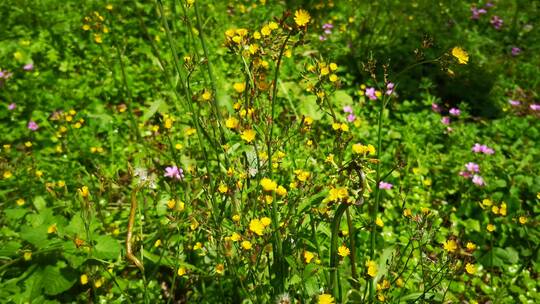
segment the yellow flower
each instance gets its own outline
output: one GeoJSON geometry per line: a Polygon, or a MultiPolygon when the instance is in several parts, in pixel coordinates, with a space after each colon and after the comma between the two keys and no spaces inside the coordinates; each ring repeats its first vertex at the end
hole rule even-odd
{"type": "Polygon", "coordinates": [[[329,80],[332,82],[336,82],[338,80],[338,76],[336,74],[332,74],[329,76],[329,80]]]}
{"type": "Polygon", "coordinates": [[[335,302],[335,301],[332,295],[328,294],[322,294],[318,296],[318,304],[334,304],[335,302]]]}
{"type": "Polygon", "coordinates": [[[232,216],[232,220],[235,222],[239,222],[241,218],[240,215],[236,214],[232,216]]]}
{"type": "Polygon", "coordinates": [[[443,247],[446,251],[451,252],[452,252],[456,251],[457,247],[457,243],[453,239],[449,239],[443,243],[443,247]]]}
{"type": "Polygon", "coordinates": [[[187,272],[186,268],[184,267],[179,267],[178,272],[177,270],[177,275],[180,276],[184,276],[187,272]]]}
{"type": "Polygon", "coordinates": [[[247,129],[242,132],[241,137],[243,140],[249,143],[250,143],[254,140],[256,136],[256,132],[255,131],[251,129],[247,129]]]}
{"type": "Polygon", "coordinates": [[[284,187],[280,185],[280,186],[277,187],[276,192],[279,196],[285,196],[287,195],[287,191],[284,187]]]}
{"type": "Polygon", "coordinates": [[[375,222],[376,225],[380,227],[384,227],[384,223],[380,217],[377,217],[376,221],[375,222]]]}
{"type": "Polygon", "coordinates": [[[86,31],[90,30],[90,26],[88,24],[84,24],[82,27],[83,30],[86,31]]]}
{"type": "Polygon", "coordinates": [[[83,197],[88,197],[89,195],[89,190],[87,186],[84,186],[78,189],[79,194],[83,197]]]}
{"type": "Polygon", "coordinates": [[[260,219],[260,220],[263,226],[264,225],[266,227],[270,225],[271,223],[271,219],[267,217],[264,217],[260,219]]]}
{"type": "Polygon", "coordinates": [[[523,216],[520,216],[519,219],[519,223],[523,225],[524,224],[526,224],[528,220],[527,217],[523,216]]]}
{"type": "Polygon", "coordinates": [[[219,188],[218,186],[218,191],[221,193],[226,193],[228,190],[227,184],[226,186],[224,183],[220,183],[219,188]]]}
{"type": "Polygon", "coordinates": [[[378,269],[377,265],[374,261],[368,260],[365,265],[367,268],[367,274],[372,277],[375,277],[377,274],[378,269]]]}
{"type": "Polygon", "coordinates": [[[221,264],[217,264],[215,268],[216,273],[219,274],[223,274],[224,270],[224,265],[220,263],[221,264]]]}
{"type": "Polygon", "coordinates": [[[23,257],[25,261],[30,261],[32,258],[32,252],[27,252],[29,251],[25,252],[24,251],[23,257]]]}
{"type": "Polygon", "coordinates": [[[102,37],[100,34],[94,34],[94,40],[96,43],[101,44],[103,42],[102,37]]]}
{"type": "Polygon", "coordinates": [[[294,19],[296,24],[301,27],[305,26],[309,23],[311,18],[310,14],[306,11],[302,9],[300,9],[295,12],[295,16],[294,19]]]}
{"type": "Polygon", "coordinates": [[[161,246],[162,242],[159,238],[158,240],[156,240],[155,244],[154,242],[154,247],[156,247],[156,248],[161,246]]]}
{"type": "Polygon", "coordinates": [[[237,83],[236,82],[233,86],[234,90],[238,93],[240,93],[244,92],[246,86],[245,83],[241,82],[237,83]]]}
{"type": "Polygon", "coordinates": [[[19,206],[23,206],[25,204],[25,200],[21,198],[19,198],[16,202],[17,205],[19,206]]]}
{"type": "Polygon", "coordinates": [[[208,101],[211,100],[212,96],[211,92],[210,92],[206,90],[205,90],[201,96],[204,101],[208,101]]]}
{"type": "Polygon", "coordinates": [[[330,190],[328,195],[326,199],[329,201],[338,201],[344,199],[346,199],[348,196],[348,189],[345,187],[337,187],[339,188],[332,187],[330,190]]]}
{"type": "Polygon", "coordinates": [[[6,179],[8,179],[12,177],[14,175],[9,171],[5,171],[3,174],[3,178],[6,179]]]}
{"type": "Polygon", "coordinates": [[[348,257],[346,256],[350,255],[350,250],[345,246],[343,245],[338,248],[338,255],[339,255],[343,257],[348,257]]]}
{"type": "Polygon", "coordinates": [[[239,234],[235,232],[231,235],[230,239],[235,242],[240,240],[241,238],[240,234],[239,234]]]}
{"type": "Polygon", "coordinates": [[[475,244],[471,242],[467,242],[466,246],[467,250],[472,251],[476,249],[476,244],[475,244]]]}
{"type": "Polygon", "coordinates": [[[265,225],[258,219],[253,219],[252,221],[251,219],[249,226],[249,230],[260,236],[262,236],[264,233],[265,225]]]}
{"type": "Polygon", "coordinates": [[[465,267],[465,269],[467,273],[472,275],[476,273],[476,266],[474,264],[468,263],[467,263],[465,267]]]}
{"type": "Polygon", "coordinates": [[[199,250],[203,248],[203,244],[200,242],[195,242],[197,243],[193,246],[193,250],[199,250]]]}
{"type": "Polygon", "coordinates": [[[304,251],[303,255],[305,262],[309,264],[314,257],[315,257],[314,253],[313,253],[309,251],[304,251]]]}
{"type": "Polygon", "coordinates": [[[489,232],[492,232],[496,230],[496,229],[495,225],[491,224],[488,224],[487,227],[486,227],[489,232]]]}
{"type": "Polygon", "coordinates": [[[225,126],[230,129],[234,129],[238,127],[239,125],[239,120],[237,118],[233,117],[228,117],[225,122],[225,126]]]}
{"type": "Polygon", "coordinates": [[[110,11],[113,10],[113,6],[111,4],[107,4],[106,7],[106,9],[110,11]]]}
{"type": "Polygon", "coordinates": [[[338,67],[336,63],[330,63],[329,66],[332,71],[336,71],[338,67]]]}
{"type": "Polygon", "coordinates": [[[278,29],[278,24],[275,22],[270,22],[268,25],[268,26],[271,30],[275,30],[278,29]]]}
{"type": "Polygon", "coordinates": [[[253,247],[252,246],[251,242],[250,242],[246,240],[247,241],[243,241],[241,244],[242,248],[244,248],[245,250],[249,250],[253,247]]]}
{"type": "Polygon", "coordinates": [[[47,230],[48,235],[49,234],[56,233],[57,231],[57,225],[56,223],[51,225],[50,225],[47,230]]]}
{"type": "Polygon", "coordinates": [[[269,36],[271,34],[271,30],[268,26],[264,25],[266,26],[263,26],[261,30],[261,34],[264,36],[269,36]]]}
{"type": "Polygon", "coordinates": [[[459,64],[467,64],[469,59],[469,56],[467,52],[461,48],[459,47],[454,47],[452,50],[452,55],[458,60],[459,64]]]}
{"type": "Polygon", "coordinates": [[[260,181],[260,185],[263,187],[264,191],[268,191],[268,192],[276,190],[277,187],[277,183],[268,178],[264,178],[260,181]]]}
{"type": "Polygon", "coordinates": [[[327,67],[323,67],[320,72],[321,76],[325,76],[329,74],[330,71],[329,70],[327,67]]]}
{"type": "Polygon", "coordinates": [[[86,274],[82,274],[80,277],[80,281],[82,285],[86,285],[88,282],[88,276],[86,274]]]}
{"type": "Polygon", "coordinates": [[[412,213],[410,209],[408,208],[407,208],[403,210],[403,215],[406,217],[411,217],[412,215],[412,213]]]}

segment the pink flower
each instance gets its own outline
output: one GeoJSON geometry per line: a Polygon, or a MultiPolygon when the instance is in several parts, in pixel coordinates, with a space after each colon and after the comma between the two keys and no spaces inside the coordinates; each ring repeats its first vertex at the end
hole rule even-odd
{"type": "Polygon", "coordinates": [[[29,63],[23,66],[23,70],[28,71],[29,71],[33,70],[34,66],[33,63],[29,63]]]}
{"type": "Polygon", "coordinates": [[[461,112],[460,111],[458,108],[451,108],[449,111],[450,115],[455,116],[459,116],[461,112]]]}
{"type": "Polygon", "coordinates": [[[509,99],[508,101],[510,105],[514,106],[518,106],[522,103],[520,101],[509,99]]]}
{"type": "Polygon", "coordinates": [[[465,165],[466,169],[470,172],[479,172],[479,165],[473,162],[470,162],[465,165]]]}
{"type": "Polygon", "coordinates": [[[471,150],[475,153],[482,153],[487,154],[489,155],[494,154],[495,151],[491,148],[485,145],[480,145],[479,143],[475,143],[471,150]]]}
{"type": "Polygon", "coordinates": [[[472,182],[478,186],[484,186],[485,184],[485,183],[484,179],[480,176],[475,174],[474,176],[473,174],[472,182]]]}
{"type": "Polygon", "coordinates": [[[392,95],[394,91],[394,85],[395,87],[394,83],[390,82],[388,82],[386,88],[387,88],[386,95],[392,95]]]}
{"type": "Polygon", "coordinates": [[[471,173],[467,171],[461,171],[460,170],[459,175],[467,179],[471,177],[471,173]]]}
{"type": "Polygon", "coordinates": [[[389,190],[394,186],[390,183],[386,183],[388,182],[381,181],[379,184],[379,189],[389,190]]]}
{"type": "Polygon", "coordinates": [[[8,110],[12,111],[13,110],[16,108],[16,104],[14,103],[12,103],[8,105],[8,110]]]}
{"type": "Polygon", "coordinates": [[[166,167],[164,176],[169,178],[174,179],[180,180],[184,178],[183,171],[182,169],[177,167],[178,166],[169,166],[171,167],[166,167]]]}
{"type": "Polygon", "coordinates": [[[495,15],[491,18],[490,22],[495,29],[498,30],[502,27],[503,23],[503,21],[499,16],[495,15]]]}
{"type": "Polygon", "coordinates": [[[31,120],[32,121],[29,121],[27,126],[30,130],[34,131],[38,130],[39,127],[37,123],[36,122],[31,120]]]}
{"type": "Polygon", "coordinates": [[[356,118],[357,117],[353,114],[349,114],[347,117],[347,121],[350,122],[354,122],[356,118]]]}
{"type": "Polygon", "coordinates": [[[325,36],[321,35],[319,37],[320,42],[321,41],[325,41],[327,38],[325,36]]]}
{"type": "Polygon", "coordinates": [[[377,100],[376,91],[375,93],[375,88],[371,87],[366,89],[365,94],[370,100],[377,100]]]}
{"type": "Polygon", "coordinates": [[[432,103],[432,110],[435,112],[440,112],[441,110],[440,106],[438,104],[432,103]]]}
{"type": "Polygon", "coordinates": [[[448,125],[450,124],[450,118],[446,116],[442,117],[441,121],[443,124],[448,125]]]}
{"type": "Polygon", "coordinates": [[[540,109],[540,104],[531,104],[530,107],[531,110],[535,111],[539,111],[540,109]]]}
{"type": "Polygon", "coordinates": [[[348,105],[343,107],[343,111],[346,113],[353,113],[353,110],[351,106],[348,105]]]}
{"type": "Polygon", "coordinates": [[[521,53],[521,49],[518,47],[512,47],[511,52],[512,56],[517,56],[521,53]]]}

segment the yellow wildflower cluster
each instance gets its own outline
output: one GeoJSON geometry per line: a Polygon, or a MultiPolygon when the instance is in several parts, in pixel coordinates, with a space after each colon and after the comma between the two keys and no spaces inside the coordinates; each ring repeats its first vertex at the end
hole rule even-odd
{"type": "Polygon", "coordinates": [[[372,145],[371,144],[365,145],[358,143],[354,144],[353,143],[352,150],[355,155],[356,154],[360,154],[364,155],[368,154],[371,155],[375,155],[376,151],[375,147],[372,145]]]}
{"type": "Polygon", "coordinates": [[[347,199],[348,199],[349,195],[347,187],[331,187],[327,196],[325,200],[328,202],[334,202],[343,201],[347,199]]]}
{"type": "Polygon", "coordinates": [[[271,224],[271,219],[267,217],[264,217],[260,219],[254,219],[250,221],[249,228],[250,231],[260,236],[264,235],[264,232],[265,228],[271,224]]]}
{"type": "Polygon", "coordinates": [[[367,269],[367,273],[370,277],[374,277],[376,276],[378,271],[378,267],[376,263],[373,261],[370,260],[366,261],[365,265],[367,269]]]}

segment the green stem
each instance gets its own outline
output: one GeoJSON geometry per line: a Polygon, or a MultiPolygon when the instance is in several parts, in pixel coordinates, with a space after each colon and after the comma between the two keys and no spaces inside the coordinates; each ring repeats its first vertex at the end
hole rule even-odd
{"type": "Polygon", "coordinates": [[[338,303],[340,302],[339,293],[339,287],[337,283],[337,270],[339,258],[337,253],[338,241],[339,236],[338,236],[341,219],[348,207],[350,205],[346,203],[341,203],[338,207],[333,218],[331,226],[331,238],[330,261],[330,288],[332,292],[338,303]]]}

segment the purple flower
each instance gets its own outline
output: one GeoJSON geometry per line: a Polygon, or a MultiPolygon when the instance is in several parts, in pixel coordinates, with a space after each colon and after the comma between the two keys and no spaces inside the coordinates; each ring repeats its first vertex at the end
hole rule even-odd
{"type": "Polygon", "coordinates": [[[334,28],[333,24],[329,23],[325,23],[322,27],[325,31],[326,30],[333,29],[334,28]]]}
{"type": "Polygon", "coordinates": [[[6,70],[0,70],[0,78],[7,79],[11,77],[12,75],[13,74],[6,70]]]}
{"type": "Polygon", "coordinates": [[[473,162],[470,162],[465,165],[466,169],[470,172],[479,172],[479,165],[473,162]]]}
{"type": "Polygon", "coordinates": [[[432,103],[432,107],[431,105],[433,111],[436,112],[440,112],[441,110],[440,106],[438,104],[434,103],[432,103]]]}
{"type": "Polygon", "coordinates": [[[29,63],[25,65],[24,64],[23,70],[28,71],[30,71],[34,69],[34,67],[33,63],[29,63]]]}
{"type": "Polygon", "coordinates": [[[325,41],[327,38],[325,36],[321,35],[319,37],[320,42],[321,41],[325,41]]]}
{"type": "Polygon", "coordinates": [[[450,115],[455,116],[459,116],[461,112],[460,111],[458,108],[451,108],[449,111],[450,115]]]}
{"type": "Polygon", "coordinates": [[[493,149],[486,146],[484,146],[483,149],[482,153],[483,152],[485,154],[491,155],[495,153],[495,151],[493,149]]]}
{"type": "Polygon", "coordinates": [[[475,7],[472,7],[471,10],[472,16],[471,14],[471,19],[476,20],[478,20],[482,14],[486,14],[488,12],[484,9],[479,9],[475,7]]]}
{"type": "Polygon", "coordinates": [[[494,6],[494,4],[490,1],[488,1],[485,5],[486,8],[490,8],[494,6]]]}
{"type": "Polygon", "coordinates": [[[39,126],[38,125],[35,121],[31,120],[32,121],[29,121],[27,126],[30,130],[34,131],[38,130],[39,126]]]}
{"type": "Polygon", "coordinates": [[[498,30],[502,27],[503,23],[503,21],[499,16],[495,15],[491,18],[490,22],[495,29],[498,30]]]}
{"type": "Polygon", "coordinates": [[[518,47],[512,47],[511,52],[512,56],[517,56],[521,53],[521,49],[518,47]]]}
{"type": "Polygon", "coordinates": [[[475,143],[471,150],[475,153],[482,153],[490,155],[495,153],[495,151],[491,148],[487,147],[489,146],[478,144],[480,143],[475,143]]]}
{"type": "Polygon", "coordinates": [[[509,99],[508,101],[510,105],[514,106],[518,106],[522,103],[520,101],[509,99]]]}
{"type": "Polygon", "coordinates": [[[449,125],[450,123],[450,118],[448,116],[444,116],[443,118],[442,116],[441,122],[446,125],[449,125]]]}
{"type": "Polygon", "coordinates": [[[12,111],[13,110],[16,108],[16,104],[14,103],[12,103],[8,105],[8,110],[12,111]]]}
{"type": "Polygon", "coordinates": [[[394,186],[390,183],[386,183],[388,182],[381,181],[379,184],[379,189],[389,190],[394,186]]]}
{"type": "Polygon", "coordinates": [[[485,184],[485,183],[484,179],[480,176],[475,174],[472,178],[472,182],[478,186],[484,186],[485,184]]]}
{"type": "Polygon", "coordinates": [[[343,107],[343,111],[346,113],[353,113],[353,110],[351,106],[348,105],[343,107]]]}
{"type": "Polygon", "coordinates": [[[356,118],[357,117],[353,114],[349,114],[347,117],[348,122],[354,122],[356,118]]]}
{"type": "Polygon", "coordinates": [[[481,153],[482,151],[482,145],[478,144],[480,143],[475,143],[472,149],[473,152],[477,153],[481,153]]]}
{"type": "Polygon", "coordinates": [[[460,170],[459,175],[467,179],[471,177],[471,173],[467,171],[461,171],[460,170]]]}
{"type": "Polygon", "coordinates": [[[532,104],[529,106],[531,110],[535,111],[539,111],[540,109],[540,104],[532,104]]]}
{"type": "Polygon", "coordinates": [[[366,89],[365,94],[370,100],[377,100],[376,91],[375,93],[375,88],[371,87],[366,89]]]}
{"type": "Polygon", "coordinates": [[[394,85],[395,87],[394,83],[390,82],[388,82],[386,88],[387,88],[386,95],[390,95],[393,94],[394,90],[394,85]]]}
{"type": "Polygon", "coordinates": [[[180,180],[184,178],[183,170],[182,169],[177,167],[178,166],[169,166],[171,167],[166,167],[164,176],[167,177],[174,179],[180,180]]]}

